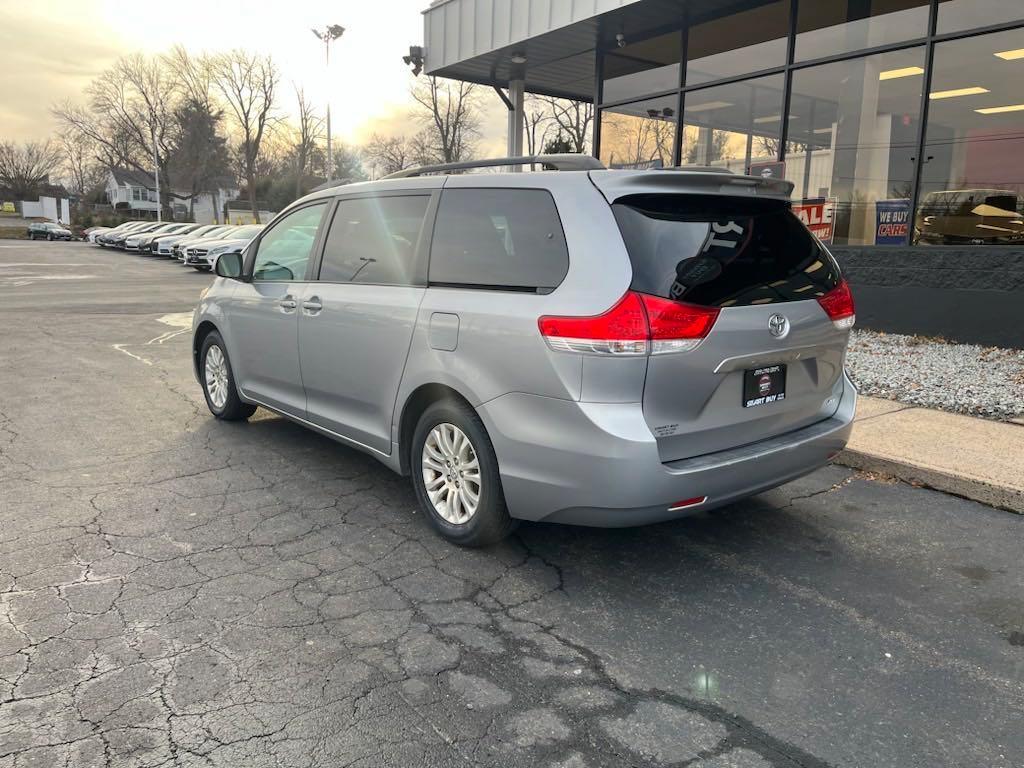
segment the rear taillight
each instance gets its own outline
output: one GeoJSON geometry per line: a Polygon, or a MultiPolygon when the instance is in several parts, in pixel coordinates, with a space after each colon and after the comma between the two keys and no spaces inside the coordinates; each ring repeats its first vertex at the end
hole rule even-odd
{"type": "Polygon", "coordinates": [[[718,317],[720,309],[705,307],[668,300],[644,294],[640,294],[648,319],[650,331],[651,349],[652,354],[686,351],[693,349],[707,336],[718,317]]]}
{"type": "Polygon", "coordinates": [[[543,316],[538,321],[539,330],[551,348],[560,351],[615,355],[645,355],[648,350],[649,329],[646,314],[638,293],[628,292],[617,304],[601,315],[581,317],[565,317],[543,316]]]}
{"type": "Polygon", "coordinates": [[[551,348],[558,351],[608,355],[627,355],[634,356],[685,351],[695,348],[711,329],[719,313],[719,309],[695,306],[630,291],[613,307],[602,315],[583,317],[565,317],[543,316],[538,321],[539,330],[551,348]]]}
{"type": "Polygon", "coordinates": [[[837,329],[844,330],[852,328],[855,323],[855,309],[853,297],[848,284],[843,278],[836,287],[817,299],[818,302],[832,321],[837,329]]]}

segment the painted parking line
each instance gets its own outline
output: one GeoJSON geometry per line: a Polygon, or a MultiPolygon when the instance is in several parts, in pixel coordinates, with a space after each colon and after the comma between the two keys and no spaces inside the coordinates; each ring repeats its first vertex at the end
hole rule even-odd
{"type": "Polygon", "coordinates": [[[96,275],[45,275],[27,274],[29,275],[0,276],[0,286],[7,285],[14,287],[20,287],[30,285],[36,282],[57,281],[69,281],[93,279],[96,275]]]}
{"type": "Polygon", "coordinates": [[[168,340],[191,330],[192,324],[192,312],[184,312],[168,314],[157,318],[157,322],[172,326],[172,330],[166,332],[146,342],[147,345],[158,344],[162,344],[168,340]]]}
{"type": "Polygon", "coordinates": [[[127,347],[139,346],[160,345],[169,340],[190,331],[192,324],[192,312],[169,313],[155,318],[158,323],[171,326],[170,330],[153,338],[141,345],[126,343],[112,344],[112,348],[124,354],[149,366],[155,365],[152,361],[128,350],[127,347]]]}
{"type": "Polygon", "coordinates": [[[116,350],[125,354],[132,358],[141,362],[149,366],[153,366],[153,362],[129,351],[125,348],[129,344],[113,344],[112,347],[116,350]]]}

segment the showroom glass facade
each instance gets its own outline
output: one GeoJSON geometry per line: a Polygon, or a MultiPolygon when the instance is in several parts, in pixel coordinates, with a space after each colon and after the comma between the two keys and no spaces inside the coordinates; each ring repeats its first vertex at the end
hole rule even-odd
{"type": "Polygon", "coordinates": [[[696,164],[728,168],[734,172],[783,177],[794,183],[793,208],[824,241],[837,245],[1024,245],[1024,0],[693,0],[683,17],[640,39],[626,39],[601,55],[598,70],[599,121],[595,136],[595,151],[608,167],[643,168],[696,164]]]}

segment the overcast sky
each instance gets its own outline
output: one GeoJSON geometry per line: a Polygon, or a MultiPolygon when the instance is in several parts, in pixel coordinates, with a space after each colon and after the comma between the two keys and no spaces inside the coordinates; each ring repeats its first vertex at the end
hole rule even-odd
{"type": "MultiPolygon", "coordinates": [[[[359,142],[375,129],[393,133],[404,124],[411,75],[401,60],[409,45],[423,42],[423,10],[430,0],[291,0],[287,2],[259,0],[175,0],[157,3],[140,0],[0,0],[0,139],[45,139],[57,128],[49,107],[67,98],[82,99],[82,91],[92,78],[121,56],[137,51],[162,52],[178,42],[194,53],[240,47],[272,54],[282,73],[282,107],[293,109],[292,82],[300,84],[319,102],[331,98],[333,131],[345,141],[359,142]],[[310,28],[336,23],[347,28],[342,40],[332,45],[330,79],[326,74],[323,45],[314,38],[310,28]]],[[[492,93],[485,93],[487,146],[503,143],[501,104],[492,93]]]]}

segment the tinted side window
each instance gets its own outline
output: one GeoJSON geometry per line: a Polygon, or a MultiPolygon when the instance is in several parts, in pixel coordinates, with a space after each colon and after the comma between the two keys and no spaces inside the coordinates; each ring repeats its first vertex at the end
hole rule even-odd
{"type": "Polygon", "coordinates": [[[427,195],[344,199],[339,203],[330,226],[319,276],[320,281],[405,285],[416,284],[416,247],[430,199],[427,195]]]}
{"type": "Polygon", "coordinates": [[[299,281],[305,278],[306,267],[326,205],[326,201],[298,209],[281,219],[260,240],[253,267],[252,279],[258,281],[299,281]]]}
{"type": "Polygon", "coordinates": [[[838,284],[839,272],[835,263],[783,201],[690,195],[635,195],[616,202],[612,207],[633,266],[633,290],[693,304],[721,307],[763,304],[812,299],[823,295],[838,284]]]}
{"type": "Polygon", "coordinates": [[[567,273],[569,263],[567,246],[553,198],[545,190],[507,189],[458,189],[445,191],[442,196],[434,231],[430,262],[429,277],[431,283],[513,289],[552,289],[559,285],[567,273]]]}

